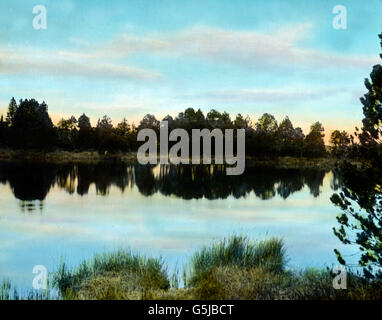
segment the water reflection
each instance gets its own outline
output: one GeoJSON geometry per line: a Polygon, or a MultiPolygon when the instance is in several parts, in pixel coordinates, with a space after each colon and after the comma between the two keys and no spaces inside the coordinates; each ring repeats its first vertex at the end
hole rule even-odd
{"type": "MultiPolygon", "coordinates": [[[[111,186],[117,186],[123,193],[127,188],[136,186],[140,193],[145,196],[151,196],[158,192],[166,196],[172,196],[184,199],[225,199],[230,196],[237,198],[245,197],[252,192],[259,198],[263,200],[271,199],[277,195],[285,199],[294,193],[302,190],[304,186],[308,187],[313,197],[318,197],[323,183],[324,176],[329,171],[314,169],[281,169],[261,167],[247,167],[245,173],[240,176],[227,176],[224,165],[185,165],[181,166],[167,165],[154,166],[130,165],[119,162],[93,164],[70,164],[62,165],[43,163],[0,163],[0,182],[4,184],[8,183],[15,197],[22,201],[21,205],[23,210],[34,210],[36,205],[42,210],[44,201],[52,187],[57,186],[70,194],[76,193],[82,196],[87,194],[91,185],[94,184],[98,195],[107,196],[111,186]]],[[[340,185],[339,171],[333,170],[332,188],[337,189],[340,185]]]]}
{"type": "Polygon", "coordinates": [[[346,254],[350,250],[341,245],[332,231],[338,211],[329,200],[334,188],[342,183],[337,171],[329,172],[322,170],[291,170],[248,166],[242,176],[227,176],[223,166],[147,166],[112,163],[61,165],[30,163],[0,162],[0,278],[18,279],[20,287],[29,289],[35,275],[31,273],[34,265],[46,265],[49,271],[56,269],[61,257],[65,257],[72,268],[97,253],[124,248],[152,256],[164,256],[171,269],[183,265],[192,253],[207,244],[231,234],[244,234],[255,240],[274,236],[284,239],[288,254],[291,260],[289,267],[322,266],[336,262],[332,249],[337,248],[346,254]]]}

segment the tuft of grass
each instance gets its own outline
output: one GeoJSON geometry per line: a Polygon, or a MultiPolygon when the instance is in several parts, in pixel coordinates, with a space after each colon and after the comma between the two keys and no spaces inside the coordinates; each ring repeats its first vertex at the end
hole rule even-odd
{"type": "Polygon", "coordinates": [[[221,241],[209,247],[205,247],[200,251],[194,254],[186,271],[184,276],[186,285],[193,286],[197,284],[200,279],[206,274],[217,268],[226,267],[237,267],[245,270],[248,269],[259,268],[265,272],[277,274],[283,272],[286,263],[284,246],[282,240],[274,238],[264,241],[254,242],[243,236],[232,236],[221,241]]]}
{"type": "Polygon", "coordinates": [[[131,294],[135,295],[138,291],[143,297],[150,296],[150,291],[158,289],[163,290],[167,290],[170,286],[167,274],[167,270],[162,259],[150,258],[138,254],[134,254],[130,251],[119,250],[115,252],[107,253],[100,255],[95,255],[92,259],[84,261],[75,269],[69,269],[65,263],[61,263],[59,269],[53,276],[53,284],[60,290],[61,294],[64,299],[74,299],[78,298],[93,299],[111,299],[128,298],[131,294]]]}

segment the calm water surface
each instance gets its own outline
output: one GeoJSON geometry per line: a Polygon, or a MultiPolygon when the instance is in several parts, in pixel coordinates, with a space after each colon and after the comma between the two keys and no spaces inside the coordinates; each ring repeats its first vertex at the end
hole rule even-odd
{"type": "Polygon", "coordinates": [[[56,269],[62,257],[71,265],[75,265],[96,253],[122,248],[128,248],[151,255],[164,257],[171,268],[180,267],[195,250],[212,241],[234,234],[243,234],[255,239],[263,239],[274,236],[283,238],[286,245],[290,268],[302,268],[308,266],[324,267],[337,264],[332,250],[337,247],[346,253],[350,249],[344,248],[333,234],[332,227],[336,225],[336,216],[339,212],[328,199],[341,184],[337,171],[309,170],[294,170],[248,167],[242,176],[226,176],[225,168],[213,166],[131,166],[119,163],[112,163],[92,165],[67,165],[11,163],[0,163],[0,279],[8,278],[23,288],[31,288],[33,276],[32,271],[34,265],[45,265],[50,272],[56,269]]]}

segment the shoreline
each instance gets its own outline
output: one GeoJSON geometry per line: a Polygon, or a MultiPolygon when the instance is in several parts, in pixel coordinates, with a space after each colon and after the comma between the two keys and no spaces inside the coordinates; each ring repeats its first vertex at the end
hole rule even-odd
{"type": "MultiPolygon", "coordinates": [[[[43,151],[32,151],[5,149],[0,149],[0,161],[16,161],[45,162],[61,164],[78,163],[95,163],[111,161],[121,161],[125,163],[132,164],[137,163],[137,152],[129,152],[110,154],[101,154],[94,150],[84,151],[70,151],[58,150],[45,152],[43,151]]],[[[292,157],[288,156],[269,158],[256,158],[252,156],[246,156],[246,166],[269,166],[282,169],[317,169],[330,170],[342,165],[345,161],[344,159],[332,158],[333,157],[319,158],[292,157]]],[[[359,160],[349,159],[345,159],[359,169],[369,166],[368,162],[359,160]]]]}
{"type": "Polygon", "coordinates": [[[348,284],[344,289],[341,282],[334,286],[335,275],[331,270],[321,267],[316,268],[312,267],[293,269],[287,269],[287,249],[282,239],[273,237],[255,241],[242,235],[234,235],[211,243],[194,252],[180,270],[169,271],[166,259],[162,257],[149,256],[127,249],[112,250],[99,254],[94,253],[93,258],[84,260],[74,268],[69,268],[63,260],[56,270],[49,272],[50,277],[55,280],[43,291],[38,292],[31,289],[24,297],[9,279],[0,279],[0,299],[5,296],[5,300],[23,299],[56,300],[187,300],[199,301],[214,300],[339,300],[367,300],[381,298],[382,287],[378,281],[371,282],[349,268],[346,275],[348,284]]]}

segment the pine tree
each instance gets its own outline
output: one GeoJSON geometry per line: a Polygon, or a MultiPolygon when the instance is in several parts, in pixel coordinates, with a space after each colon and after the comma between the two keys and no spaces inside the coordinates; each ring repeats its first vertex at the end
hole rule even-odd
{"type": "MultiPolygon", "coordinates": [[[[362,133],[359,137],[363,150],[362,156],[366,155],[364,150],[377,151],[369,154],[372,165],[364,170],[359,170],[351,164],[347,163],[341,170],[343,184],[342,191],[333,195],[330,200],[343,211],[336,217],[340,227],[333,228],[334,233],[341,242],[346,245],[356,245],[360,247],[359,266],[363,268],[364,275],[369,278],[375,278],[382,279],[382,182],[381,155],[382,137],[382,65],[375,65],[370,75],[370,79],[365,79],[365,85],[368,91],[361,100],[364,114],[362,133]]],[[[337,248],[335,253],[339,262],[345,265],[346,261],[337,248]]],[[[379,36],[382,45],[382,32],[379,36]]]]}
{"type": "Polygon", "coordinates": [[[8,110],[6,120],[6,121],[8,124],[8,125],[12,126],[14,117],[16,113],[18,107],[16,101],[14,97],[13,96],[9,103],[8,110]]]}
{"type": "MultiPolygon", "coordinates": [[[[374,66],[372,71],[370,75],[370,80],[365,78],[365,85],[368,91],[360,100],[363,105],[363,109],[364,119],[362,120],[363,124],[362,133],[359,137],[362,144],[367,145],[378,145],[382,144],[382,65],[380,64],[374,66]]],[[[381,40],[381,49],[382,47],[382,33],[378,36],[381,40]]],[[[381,60],[382,58],[382,54],[380,54],[381,60]]]]}
{"type": "Polygon", "coordinates": [[[84,114],[83,114],[79,117],[78,122],[78,126],[81,131],[91,130],[91,125],[89,117],[88,117],[84,114]]]}

